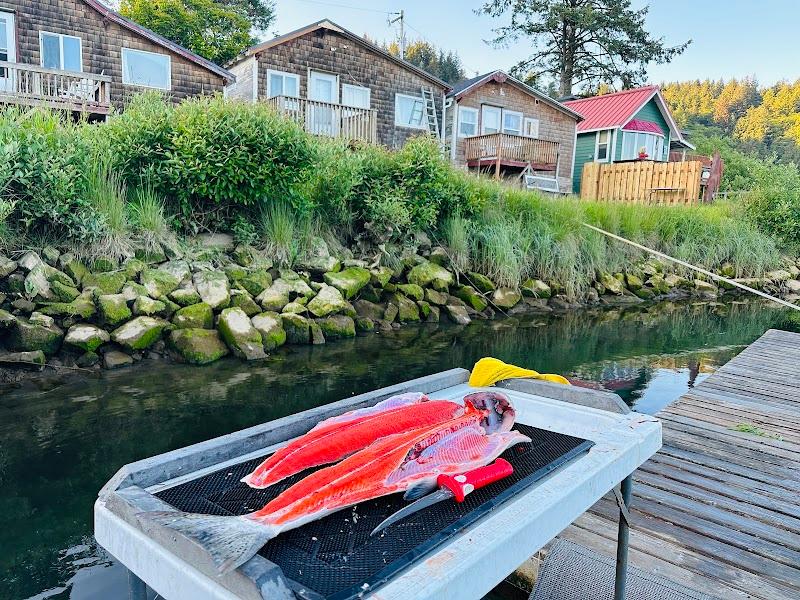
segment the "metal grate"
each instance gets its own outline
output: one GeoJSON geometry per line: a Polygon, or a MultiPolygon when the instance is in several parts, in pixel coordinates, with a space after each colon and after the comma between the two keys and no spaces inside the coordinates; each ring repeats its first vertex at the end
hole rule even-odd
{"type": "MultiPolygon", "coordinates": [[[[379,586],[508,499],[591,447],[593,442],[524,425],[518,424],[514,427],[534,441],[530,444],[521,444],[507,450],[502,456],[511,462],[515,471],[513,475],[473,493],[461,504],[443,502],[405,518],[373,538],[368,535],[383,519],[405,505],[402,495],[396,494],[363,503],[282,534],[265,545],[260,554],[280,567],[286,577],[330,600],[344,600],[379,586]]],[[[264,490],[255,490],[238,481],[262,461],[261,457],[218,471],[158,493],[158,497],[180,510],[220,515],[240,515],[257,510],[314,469],[296,475],[264,490]]]]}

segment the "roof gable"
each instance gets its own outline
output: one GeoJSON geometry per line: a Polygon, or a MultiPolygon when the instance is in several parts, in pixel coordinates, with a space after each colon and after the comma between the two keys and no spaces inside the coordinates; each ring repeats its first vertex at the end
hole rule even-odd
{"type": "Polygon", "coordinates": [[[81,0],[87,5],[97,11],[105,18],[145,38],[216,74],[228,82],[234,82],[236,78],[232,73],[209,60],[200,56],[172,41],[137,23],[128,19],[105,5],[98,0],[81,0]]]}
{"type": "Polygon", "coordinates": [[[583,116],[578,112],[553,99],[501,70],[497,70],[457,83],[448,95],[450,97],[454,97],[458,101],[465,95],[490,82],[505,83],[512,85],[527,94],[574,118],[578,121],[582,120],[583,116]]]}
{"type": "Polygon", "coordinates": [[[250,56],[277,46],[320,29],[325,29],[335,32],[401,66],[413,72],[445,90],[450,90],[450,85],[420,68],[396,56],[328,19],[324,19],[251,47],[241,55],[233,60],[230,64],[235,64],[250,56]]]}

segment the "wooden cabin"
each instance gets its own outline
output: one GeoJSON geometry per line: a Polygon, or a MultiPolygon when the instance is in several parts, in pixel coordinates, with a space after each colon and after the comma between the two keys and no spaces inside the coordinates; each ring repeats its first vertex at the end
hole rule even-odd
{"type": "Polygon", "coordinates": [[[500,70],[496,70],[455,85],[447,97],[444,143],[449,147],[450,157],[454,164],[474,170],[483,170],[500,177],[518,177],[523,171],[555,179],[553,188],[568,193],[572,188],[572,164],[577,124],[582,118],[580,114],[500,70]]]}
{"type": "Polygon", "coordinates": [[[122,16],[97,0],[0,0],[0,104],[43,106],[87,114],[91,119],[103,118],[114,108],[120,109],[134,93],[149,89],[160,90],[177,100],[196,95],[221,92],[225,85],[236,80],[230,72],[122,16]]]}
{"type": "MultiPolygon", "coordinates": [[[[563,102],[567,107],[582,114],[585,118],[579,123],[574,164],[573,192],[580,192],[584,165],[591,162],[604,163],[637,162],[646,161],[659,163],[669,161],[670,149],[695,149],[685,138],[676,124],[658,86],[647,86],[609,94],[563,102]]],[[[653,190],[642,190],[642,194],[653,190]]]]}
{"type": "Polygon", "coordinates": [[[227,66],[236,76],[236,82],[226,87],[226,96],[251,101],[267,101],[288,117],[294,119],[312,134],[380,144],[390,148],[400,148],[409,137],[422,134],[439,137],[443,100],[449,87],[446,83],[327,19],[253,46],[227,66]]]}

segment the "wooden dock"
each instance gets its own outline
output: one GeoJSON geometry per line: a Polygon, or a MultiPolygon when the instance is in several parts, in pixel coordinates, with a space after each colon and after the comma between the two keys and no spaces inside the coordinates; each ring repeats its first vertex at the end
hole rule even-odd
{"type": "MultiPolygon", "coordinates": [[[[630,564],[721,599],[757,598],[767,600],[800,599],[800,334],[771,330],[694,389],[657,414],[663,424],[663,448],[634,474],[630,564]],[[757,434],[734,430],[742,425],[757,427],[757,434]]],[[[563,532],[560,536],[607,555],[615,553],[618,510],[608,495],[563,532]]]]}

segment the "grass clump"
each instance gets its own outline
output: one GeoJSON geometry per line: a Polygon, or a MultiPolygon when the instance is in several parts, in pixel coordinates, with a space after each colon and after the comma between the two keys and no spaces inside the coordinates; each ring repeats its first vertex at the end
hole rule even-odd
{"type": "Polygon", "coordinates": [[[87,179],[86,196],[90,205],[95,211],[101,223],[102,231],[98,244],[92,247],[89,252],[101,256],[119,259],[131,254],[131,229],[127,211],[127,189],[119,173],[111,169],[107,163],[99,162],[90,172],[87,179]]]}
{"type": "Polygon", "coordinates": [[[300,215],[286,201],[274,201],[266,204],[261,210],[259,221],[259,228],[262,242],[264,247],[272,256],[279,267],[291,268],[299,256],[309,247],[310,241],[316,232],[313,222],[308,216],[300,215]]]}

